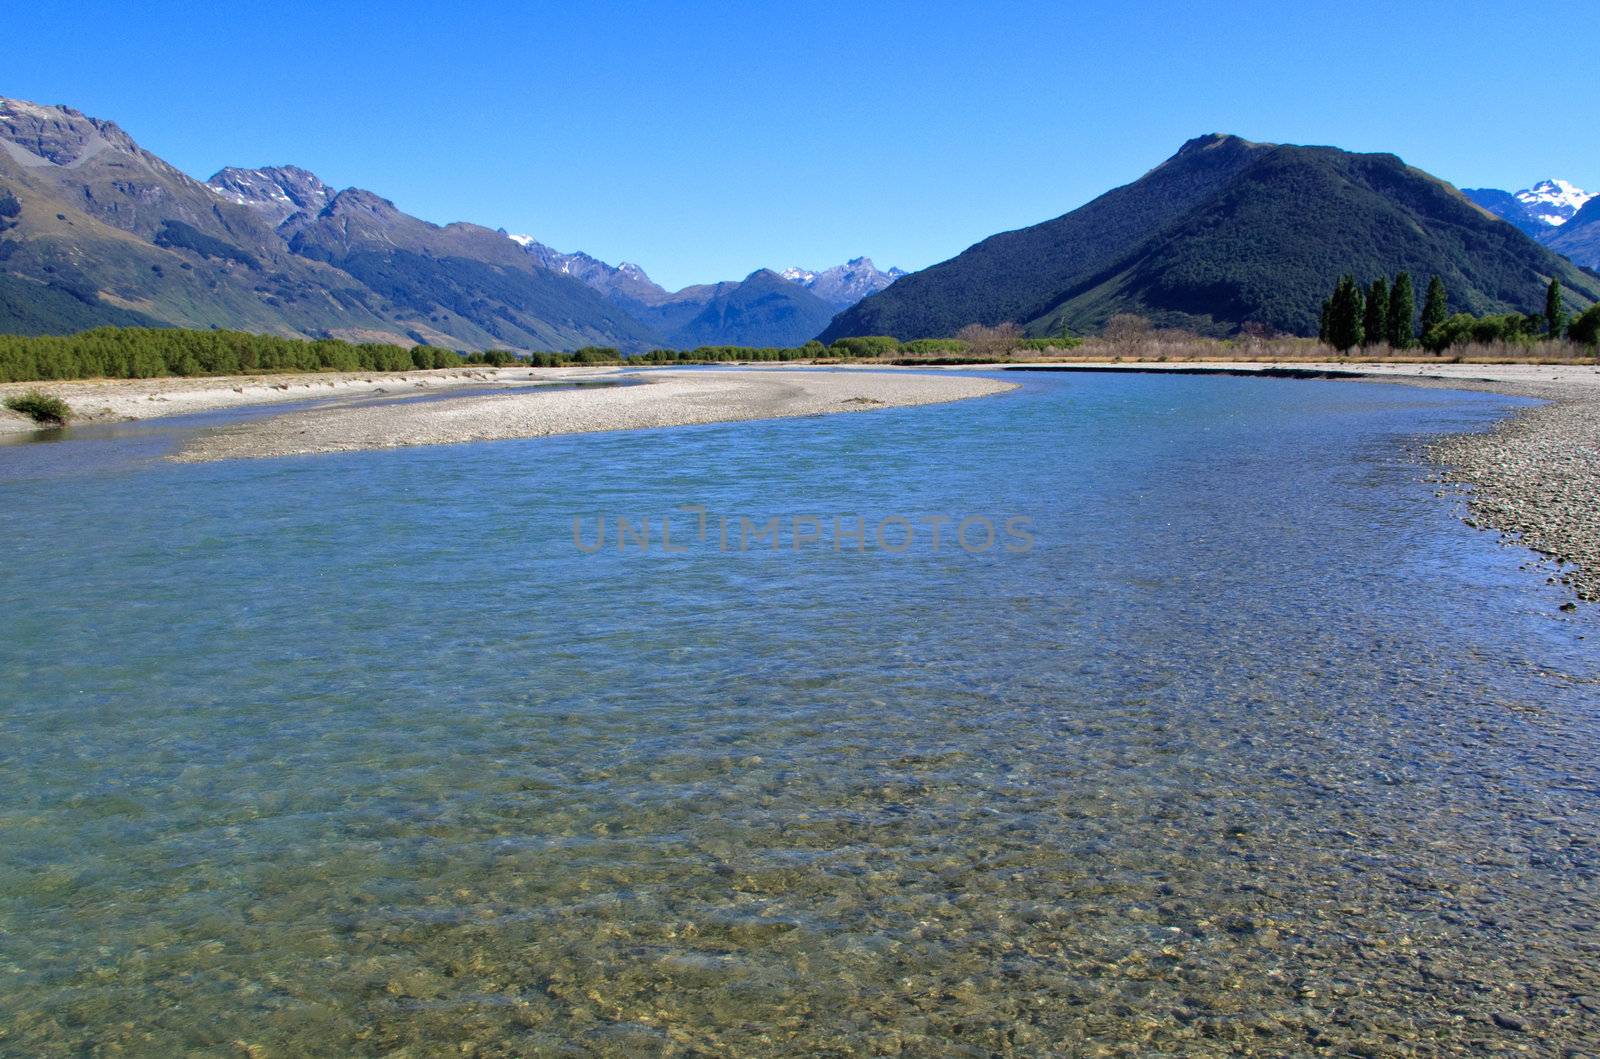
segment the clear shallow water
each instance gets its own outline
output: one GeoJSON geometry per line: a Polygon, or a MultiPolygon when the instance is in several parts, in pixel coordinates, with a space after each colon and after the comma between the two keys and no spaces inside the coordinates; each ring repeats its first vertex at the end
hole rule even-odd
{"type": "Polygon", "coordinates": [[[0,449],[0,513],[9,547],[0,577],[0,1054],[432,1054],[471,1045],[487,1055],[1161,1054],[1595,1049],[1600,1036],[1599,623],[1488,536],[1464,527],[1405,452],[1408,437],[1484,425],[1512,402],[1492,396],[1322,381],[1009,374],[1023,393],[954,405],[812,419],[281,460],[169,466],[125,439],[0,449]],[[582,554],[572,546],[572,515],[661,515],[683,502],[733,514],[1022,514],[1034,520],[1032,552],[784,553],[582,554]]]}

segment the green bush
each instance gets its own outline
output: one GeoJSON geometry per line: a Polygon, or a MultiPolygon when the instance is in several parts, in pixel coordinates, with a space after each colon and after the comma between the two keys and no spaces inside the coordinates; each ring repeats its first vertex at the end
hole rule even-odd
{"type": "Polygon", "coordinates": [[[569,358],[569,363],[586,365],[599,364],[615,364],[620,362],[622,358],[618,349],[611,347],[603,347],[590,346],[580,348],[572,353],[569,358]]]}
{"type": "Polygon", "coordinates": [[[1441,352],[1451,347],[1470,343],[1489,344],[1500,342],[1519,344],[1531,344],[1539,337],[1543,326],[1543,317],[1515,313],[1477,317],[1467,313],[1456,313],[1440,324],[1432,328],[1424,335],[1423,344],[1429,351],[1441,352]]]}
{"type": "Polygon", "coordinates": [[[30,391],[5,398],[4,407],[28,416],[36,422],[43,424],[59,425],[65,423],[71,416],[70,406],[60,398],[37,391],[30,391]]]}
{"type": "Polygon", "coordinates": [[[1035,352],[1045,352],[1055,350],[1071,350],[1083,344],[1083,339],[1073,336],[1060,336],[1041,338],[1023,338],[1019,344],[1018,348],[1035,352]]]}
{"type": "Polygon", "coordinates": [[[1571,322],[1568,331],[1568,336],[1572,341],[1592,348],[1600,348],[1600,304],[1591,307],[1571,322]]]}
{"type": "Polygon", "coordinates": [[[938,354],[958,354],[966,352],[966,343],[957,339],[944,339],[922,338],[902,343],[900,348],[903,352],[912,356],[924,356],[938,354]]]}
{"type": "Polygon", "coordinates": [[[891,336],[881,335],[842,337],[831,344],[830,351],[836,355],[850,357],[871,357],[892,356],[898,353],[900,346],[898,340],[891,336]]]}

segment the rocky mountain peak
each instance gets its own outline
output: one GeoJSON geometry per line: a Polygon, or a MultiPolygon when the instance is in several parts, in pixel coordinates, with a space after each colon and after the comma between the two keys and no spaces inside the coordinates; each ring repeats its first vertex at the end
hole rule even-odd
{"type": "Polygon", "coordinates": [[[314,174],[297,166],[286,165],[255,168],[226,167],[215,174],[205,183],[220,195],[240,204],[260,210],[276,225],[298,212],[320,213],[338,192],[314,174]]]}
{"type": "Polygon", "coordinates": [[[97,121],[69,107],[39,105],[21,100],[0,98],[0,136],[35,156],[57,166],[74,167],[108,148],[132,152],[138,150],[125,132],[109,121],[97,121]]]}
{"type": "Polygon", "coordinates": [[[1537,219],[1547,224],[1558,227],[1570,220],[1588,202],[1596,196],[1564,180],[1548,179],[1535,184],[1531,187],[1514,193],[1514,197],[1537,219]]]}
{"type": "Polygon", "coordinates": [[[823,301],[836,308],[843,308],[854,304],[863,298],[887,287],[906,272],[894,267],[885,272],[878,269],[870,257],[860,256],[840,265],[818,271],[795,267],[784,270],[781,274],[782,278],[806,288],[823,301]]]}

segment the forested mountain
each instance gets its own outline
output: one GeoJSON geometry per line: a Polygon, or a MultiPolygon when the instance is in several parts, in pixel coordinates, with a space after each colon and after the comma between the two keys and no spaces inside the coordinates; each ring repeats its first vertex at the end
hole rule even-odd
{"type": "Polygon", "coordinates": [[[1574,307],[1600,300],[1600,280],[1478,207],[1449,185],[1386,154],[1355,154],[1332,148],[1260,144],[1217,133],[1191,141],[1147,175],[1055,220],[989,238],[950,260],[907,277],[840,314],[822,336],[824,342],[848,335],[889,334],[903,339],[952,335],[967,323],[1017,322],[1033,335],[1095,332],[1115,313],[1138,313],[1161,324],[1226,335],[1250,321],[1296,334],[1316,334],[1322,300],[1342,274],[1442,276],[1456,308],[1476,313],[1540,311],[1549,278],[1560,278],[1574,307]]]}

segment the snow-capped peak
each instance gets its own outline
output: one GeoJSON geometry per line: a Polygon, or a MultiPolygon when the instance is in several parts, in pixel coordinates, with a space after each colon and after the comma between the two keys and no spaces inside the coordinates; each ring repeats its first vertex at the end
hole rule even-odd
{"type": "Polygon", "coordinates": [[[892,268],[886,272],[877,269],[870,258],[862,256],[824,270],[811,270],[794,267],[783,270],[779,275],[786,280],[804,287],[830,305],[841,308],[854,304],[867,296],[885,288],[905,273],[900,269],[892,268]]]}
{"type": "Polygon", "coordinates": [[[1563,225],[1574,216],[1583,205],[1596,196],[1583,190],[1564,180],[1551,179],[1540,182],[1532,187],[1515,193],[1514,197],[1525,206],[1534,217],[1547,224],[1554,226],[1563,225]]]}
{"type": "Polygon", "coordinates": [[[525,234],[512,234],[508,233],[508,237],[512,240],[525,248],[538,241],[534,236],[525,234]]]}

